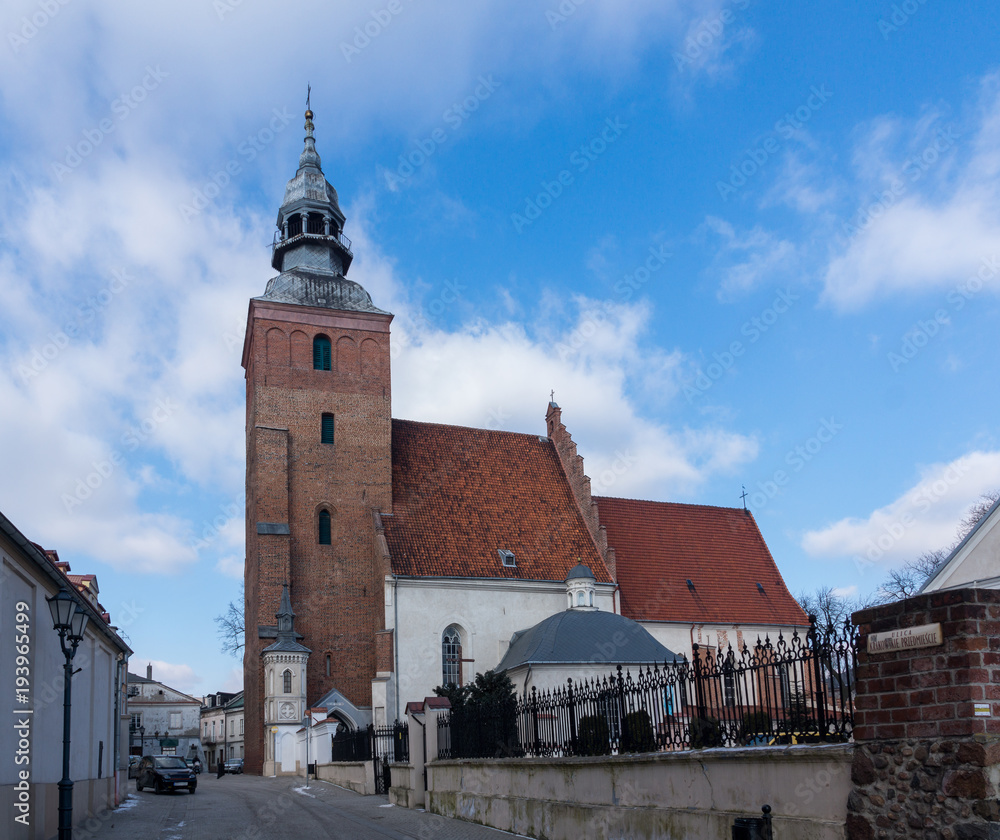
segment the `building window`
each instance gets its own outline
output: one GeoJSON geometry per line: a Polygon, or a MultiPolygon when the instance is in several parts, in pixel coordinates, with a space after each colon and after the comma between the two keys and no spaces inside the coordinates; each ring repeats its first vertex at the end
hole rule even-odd
{"type": "Polygon", "coordinates": [[[283,690],[285,694],[290,694],[292,690],[292,674],[290,670],[286,669],[283,673],[283,690]]]}
{"type": "Polygon", "coordinates": [[[130,721],[130,728],[134,730],[138,730],[142,724],[142,713],[132,713],[130,721]]]}
{"type": "Polygon", "coordinates": [[[334,433],[335,429],[334,420],[334,415],[330,413],[323,413],[321,421],[321,443],[326,444],[334,444],[334,433]]]}
{"type": "Polygon", "coordinates": [[[442,639],[443,681],[444,686],[452,685],[461,686],[461,671],[462,649],[460,632],[455,625],[451,625],[444,631],[442,639]]]}
{"type": "Polygon", "coordinates": [[[331,517],[329,512],[325,509],[320,511],[319,516],[319,545],[331,545],[331,517]]]}
{"type": "Polygon", "coordinates": [[[331,667],[332,663],[330,654],[326,654],[325,658],[326,672],[327,677],[331,676],[331,667]]]}
{"type": "Polygon", "coordinates": [[[229,724],[229,735],[232,736],[234,735],[234,727],[235,721],[230,719],[229,724]]]}
{"type": "Polygon", "coordinates": [[[244,720],[242,717],[239,722],[240,722],[240,735],[244,735],[244,720]]]}
{"type": "Polygon", "coordinates": [[[327,371],[331,370],[331,341],[327,336],[319,335],[314,338],[313,347],[313,366],[315,370],[323,370],[327,371]]]}
{"type": "Polygon", "coordinates": [[[182,717],[181,712],[173,712],[169,714],[169,729],[173,730],[180,729],[182,725],[181,721],[182,717]]]}
{"type": "Polygon", "coordinates": [[[208,723],[207,720],[204,724],[204,735],[207,740],[208,734],[208,723]]]}

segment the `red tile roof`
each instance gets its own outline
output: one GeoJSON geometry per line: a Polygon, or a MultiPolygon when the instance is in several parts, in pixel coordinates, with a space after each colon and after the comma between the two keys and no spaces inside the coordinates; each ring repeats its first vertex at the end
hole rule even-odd
{"type": "Polygon", "coordinates": [[[562,581],[577,563],[587,563],[600,583],[612,581],[575,503],[552,441],[533,435],[393,419],[392,423],[393,515],[382,517],[395,575],[446,576],[562,581]],[[503,566],[498,549],[514,551],[516,566],[503,566]]]}
{"type": "Polygon", "coordinates": [[[808,618],[787,589],[752,515],[744,509],[596,497],[601,524],[606,526],[608,545],[615,549],[617,578],[620,586],[622,614],[635,620],[781,625],[808,625],[808,618]],[[686,583],[689,578],[695,586],[692,590],[686,583]]]}

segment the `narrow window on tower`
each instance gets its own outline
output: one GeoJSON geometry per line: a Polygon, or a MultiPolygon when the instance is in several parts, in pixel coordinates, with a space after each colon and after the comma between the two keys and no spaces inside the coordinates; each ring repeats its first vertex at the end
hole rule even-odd
{"type": "Polygon", "coordinates": [[[327,677],[331,676],[331,655],[327,653],[325,657],[326,671],[326,675],[327,677]]]}
{"type": "Polygon", "coordinates": [[[323,370],[327,371],[331,370],[331,342],[329,338],[323,335],[318,335],[314,338],[313,345],[313,365],[315,370],[323,370]]]}
{"type": "Polygon", "coordinates": [[[335,430],[334,415],[330,413],[323,413],[321,423],[321,443],[326,444],[334,444],[334,432],[335,430]]]}
{"type": "Polygon", "coordinates": [[[283,692],[286,694],[290,694],[292,690],[292,674],[290,670],[286,669],[283,673],[283,692]]]}
{"type": "Polygon", "coordinates": [[[326,510],[321,510],[319,514],[319,545],[331,545],[331,520],[330,513],[326,510]]]}

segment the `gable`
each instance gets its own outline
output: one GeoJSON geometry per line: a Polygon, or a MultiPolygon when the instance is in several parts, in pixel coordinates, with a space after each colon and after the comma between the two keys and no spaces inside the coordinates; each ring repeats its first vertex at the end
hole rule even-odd
{"type": "Polygon", "coordinates": [[[744,509],[596,497],[601,524],[606,528],[608,544],[614,551],[623,615],[638,621],[781,625],[808,625],[808,618],[788,590],[750,512],[744,509]]]}
{"type": "Polygon", "coordinates": [[[576,505],[551,440],[532,435],[393,419],[392,424],[393,512],[382,518],[394,575],[562,580],[577,563],[588,564],[599,582],[613,582],[576,505]],[[513,565],[506,565],[499,554],[500,550],[513,552],[513,565]]]}
{"type": "Polygon", "coordinates": [[[975,585],[981,588],[1000,588],[1000,500],[998,500],[954,550],[922,587],[920,593],[944,589],[975,585]]]}

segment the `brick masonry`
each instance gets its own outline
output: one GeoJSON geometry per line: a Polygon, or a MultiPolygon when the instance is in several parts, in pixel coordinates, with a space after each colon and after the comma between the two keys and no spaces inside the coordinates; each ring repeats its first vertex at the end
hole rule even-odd
{"type": "Polygon", "coordinates": [[[370,706],[371,680],[376,674],[376,632],[382,628],[382,553],[377,551],[372,510],[391,512],[391,444],[389,342],[390,314],[335,311],[317,307],[251,300],[243,362],[247,385],[247,531],[244,680],[246,703],[246,770],[259,773],[263,764],[263,669],[260,653],[272,640],[257,638],[256,627],[274,624],[283,582],[289,583],[296,628],[311,651],[307,672],[307,696],[311,702],[335,686],[358,706],[370,706]],[[315,335],[328,336],[333,347],[331,371],[313,370],[312,346],[315,335]],[[319,512],[325,508],[332,515],[332,544],[318,544],[319,512]],[[321,414],[333,413],[335,422],[334,444],[321,443],[321,414]],[[257,522],[287,523],[290,534],[257,534],[257,522]]]}
{"type": "Polygon", "coordinates": [[[976,840],[1000,836],[1000,591],[965,589],[923,595],[855,613],[854,619],[859,628],[859,659],[854,734],[856,746],[852,769],[853,790],[848,801],[847,836],[849,840],[904,837],[925,840],[976,840]],[[944,643],[939,646],[867,655],[867,635],[940,622],[944,643]],[[987,703],[990,716],[975,716],[974,703],[987,703]]]}

